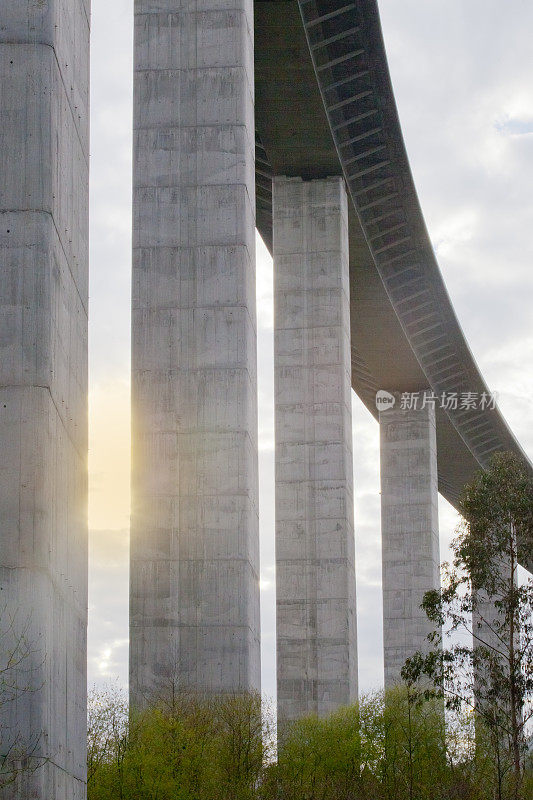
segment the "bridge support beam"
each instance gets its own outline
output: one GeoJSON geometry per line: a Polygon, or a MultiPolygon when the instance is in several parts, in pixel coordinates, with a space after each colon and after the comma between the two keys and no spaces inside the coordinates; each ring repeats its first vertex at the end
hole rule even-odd
{"type": "Polygon", "coordinates": [[[45,3],[5,0],[0,11],[0,598],[0,667],[2,674],[0,713],[0,753],[9,755],[2,767],[3,778],[10,774],[15,781],[2,790],[2,798],[81,800],[86,796],[87,463],[87,385],[89,0],[51,0],[45,3]]]}
{"type": "Polygon", "coordinates": [[[400,673],[405,660],[417,651],[426,651],[430,647],[426,637],[433,629],[420,605],[425,592],[440,587],[439,560],[438,491],[435,417],[435,410],[429,403],[422,408],[403,410],[397,400],[395,408],[380,412],[382,548],[385,688],[390,687],[401,680],[400,673]]]}
{"type": "Polygon", "coordinates": [[[132,705],[140,706],[170,686],[218,692],[260,688],[255,251],[254,21],[252,0],[220,0],[210,3],[185,2],[164,4],[138,0],[135,15],[134,204],[134,238],[132,348],[132,442],[133,452],[130,623],[130,681],[132,705]]]}
{"type": "Polygon", "coordinates": [[[306,182],[298,178],[275,178],[273,189],[274,225],[276,469],[277,658],[278,718],[281,723],[312,713],[325,715],[339,706],[353,702],[357,695],[356,605],[354,553],[350,326],[347,200],[343,180],[337,177],[306,182]]]}

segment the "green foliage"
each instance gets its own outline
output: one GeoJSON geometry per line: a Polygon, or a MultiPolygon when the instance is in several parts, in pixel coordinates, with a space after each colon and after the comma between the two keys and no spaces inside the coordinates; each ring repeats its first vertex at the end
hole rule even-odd
{"type": "MultiPolygon", "coordinates": [[[[364,697],[357,706],[342,708],[326,718],[308,717],[286,727],[276,761],[272,746],[272,728],[269,714],[262,713],[258,695],[204,698],[181,693],[129,719],[124,698],[116,691],[92,696],[89,719],[89,769],[88,800],[252,800],[489,800],[493,797],[494,780],[490,737],[483,738],[474,727],[472,713],[457,715],[444,726],[442,701],[427,702],[422,693],[406,686],[364,697]]],[[[524,786],[531,786],[532,776],[527,773],[524,786]]]]}
{"type": "Polygon", "coordinates": [[[353,796],[353,788],[361,782],[361,738],[359,734],[359,723],[358,708],[352,707],[339,710],[326,719],[311,717],[300,720],[291,725],[286,731],[278,755],[278,763],[270,768],[263,790],[264,797],[281,797],[285,800],[327,800],[331,798],[347,799],[353,796]]]}
{"type": "Polygon", "coordinates": [[[463,565],[474,585],[483,587],[493,596],[500,590],[498,572],[493,569],[494,563],[499,559],[505,558],[509,560],[517,553],[519,562],[526,563],[530,562],[533,549],[533,478],[522,462],[511,453],[497,453],[491,460],[488,470],[479,470],[471,483],[465,487],[460,504],[460,510],[466,526],[456,545],[455,551],[457,564],[463,565]],[[509,536],[510,526],[514,536],[509,536]]]}
{"type": "Polygon", "coordinates": [[[488,800],[492,795],[492,773],[489,767],[490,743],[478,741],[475,748],[476,734],[471,713],[456,716],[447,722],[445,736],[444,711],[441,700],[426,701],[424,693],[402,685],[384,694],[379,693],[363,698],[357,706],[341,709],[325,719],[310,717],[294,723],[286,730],[278,755],[278,761],[267,769],[261,789],[262,800],[460,800],[488,800]]]}
{"type": "Polygon", "coordinates": [[[444,565],[443,589],[426,593],[422,606],[438,631],[446,624],[448,637],[458,633],[463,636],[443,650],[439,633],[429,636],[435,647],[428,653],[417,653],[407,661],[402,671],[402,677],[411,687],[426,679],[425,697],[444,697],[448,709],[458,712],[465,706],[475,707],[478,750],[486,754],[485,767],[492,771],[497,800],[525,798],[525,776],[526,733],[533,713],[533,582],[530,578],[520,586],[517,579],[518,563],[529,563],[533,549],[533,478],[522,463],[512,454],[498,453],[493,458],[488,469],[479,472],[465,489],[461,501],[461,510],[464,521],[452,546],[454,554],[453,565],[444,565]]]}
{"type": "Polygon", "coordinates": [[[410,798],[434,800],[445,781],[446,763],[442,708],[415,698],[405,689],[399,688],[385,695],[379,693],[363,698],[357,706],[339,710],[326,719],[311,717],[293,724],[288,731],[280,748],[277,766],[270,768],[268,797],[281,797],[285,800],[357,800],[361,798],[387,798],[391,800],[410,798]]]}
{"type": "Polygon", "coordinates": [[[383,781],[387,791],[385,795],[393,800],[404,798],[424,800],[436,799],[435,791],[442,791],[448,782],[443,707],[436,701],[426,701],[410,687],[399,687],[390,692],[387,696],[383,712],[384,738],[383,781]]]}
{"type": "Polygon", "coordinates": [[[264,760],[268,757],[268,744],[272,738],[267,719],[262,718],[260,698],[256,695],[225,696],[212,698],[180,693],[160,701],[148,710],[128,716],[124,700],[111,693],[92,696],[89,717],[88,800],[227,800],[250,800],[256,796],[256,789],[262,773],[264,760]]]}

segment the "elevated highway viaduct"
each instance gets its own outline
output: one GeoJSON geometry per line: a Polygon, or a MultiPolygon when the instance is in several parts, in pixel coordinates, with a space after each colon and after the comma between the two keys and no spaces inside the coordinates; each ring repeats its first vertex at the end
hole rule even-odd
{"type": "MultiPolygon", "coordinates": [[[[423,644],[428,630],[418,608],[424,590],[438,584],[438,527],[435,505],[436,488],[456,509],[462,488],[479,468],[487,466],[492,454],[505,449],[529,462],[496,406],[473,401],[471,408],[453,398],[490,396],[455,314],[427,232],[407,158],[388,69],[376,0],[276,2],[255,2],[256,154],[257,227],[274,255],[276,274],[283,268],[276,261],[276,232],[272,230],[272,176],[295,176],[309,182],[340,175],[347,186],[348,204],[351,371],[352,387],[381,425],[382,512],[385,669],[386,684],[393,683],[407,654],[423,644]],[[420,446],[425,424],[420,411],[398,411],[398,400],[413,393],[434,395],[435,451],[420,446]],[[396,396],[395,412],[378,413],[375,394],[381,388],[396,396]],[[436,485],[412,480],[420,472],[435,478],[436,485]]],[[[283,669],[294,675],[294,652],[291,659],[291,636],[285,631],[285,593],[278,601],[279,690],[281,714],[293,715],[294,684],[284,679],[283,669]]],[[[290,568],[277,577],[280,582],[295,580],[290,568]]]]}
{"type": "Polygon", "coordinates": [[[137,703],[173,674],[183,684],[219,691],[259,687],[256,375],[253,228],[255,223],[274,258],[275,332],[277,647],[279,720],[313,712],[323,714],[357,697],[357,675],[351,409],[352,387],[380,423],[385,683],[394,684],[407,655],[426,646],[430,627],[419,606],[424,592],[439,585],[438,491],[457,508],[462,487],[498,450],[512,451],[529,463],[493,402],[465,339],[445,287],[422,216],[400,128],[375,0],[207,0],[201,3],[141,0],[136,4],[134,173],[133,390],[133,488],[130,670],[132,703],[137,703]],[[376,406],[378,391],[395,404],[376,406]]]}
{"type": "MultiPolygon", "coordinates": [[[[377,6],[375,0],[304,2],[258,0],[255,4],[255,50],[257,157],[257,228],[272,251],[271,175],[301,176],[305,181],[335,175],[343,176],[348,187],[349,205],[352,387],[377,419],[376,393],[379,388],[395,392],[490,393],[476,364],[451,303],[423,219],[407,157],[388,70],[377,6]]],[[[464,484],[498,450],[508,450],[526,457],[498,409],[441,409],[437,403],[437,447],[439,492],[455,507],[464,484]]]]}
{"type": "MultiPolygon", "coordinates": [[[[385,682],[395,683],[405,657],[425,645],[429,628],[419,608],[423,592],[439,585],[438,491],[456,507],[463,485],[499,451],[512,451],[532,467],[491,399],[454,313],[426,230],[404,147],[386,60],[376,0],[135,0],[132,349],[132,502],[130,612],[130,688],[132,705],[140,706],[170,685],[216,693],[260,688],[259,544],[255,248],[256,225],[273,256],[275,286],[276,515],[278,706],[280,722],[311,713],[325,714],[357,696],[357,655],[351,394],[352,387],[380,423],[385,682]]],[[[8,0],[0,11],[0,448],[0,589],[2,596],[1,658],[28,643],[11,685],[31,688],[1,706],[2,746],[28,756],[31,767],[12,788],[12,796],[85,798],[85,755],[87,576],[87,401],[89,0],[8,0]]]]}

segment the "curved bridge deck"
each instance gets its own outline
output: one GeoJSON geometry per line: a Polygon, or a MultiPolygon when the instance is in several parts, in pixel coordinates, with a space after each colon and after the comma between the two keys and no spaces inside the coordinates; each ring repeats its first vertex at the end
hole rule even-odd
{"type": "MultiPolygon", "coordinates": [[[[268,247],[272,247],[271,175],[296,175],[309,179],[344,174],[350,197],[350,261],[353,388],[376,417],[375,394],[378,389],[411,393],[429,388],[437,395],[468,392],[489,393],[456,317],[426,229],[407,158],[390,79],[376,0],[255,0],[257,167],[257,226],[268,247]]],[[[456,507],[463,484],[498,450],[511,450],[529,462],[498,409],[437,409],[437,433],[439,492],[456,507]]]]}

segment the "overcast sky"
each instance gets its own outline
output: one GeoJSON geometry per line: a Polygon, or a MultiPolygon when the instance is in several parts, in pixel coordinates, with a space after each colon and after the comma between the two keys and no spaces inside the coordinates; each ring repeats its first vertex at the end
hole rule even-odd
{"type": "MultiPolygon", "coordinates": [[[[499,405],[529,456],[533,457],[533,268],[533,47],[533,3],[524,0],[381,0],[380,6],[390,68],[407,148],[426,221],[450,295],[472,350],[491,389],[499,393],[499,405]]],[[[90,511],[89,683],[127,682],[128,595],[130,298],[132,59],[133,0],[92,0],[92,134],[90,364],[90,511]]],[[[360,689],[368,690],[383,683],[382,645],[378,430],[375,422],[354,396],[354,451],[360,689]]],[[[262,576],[263,689],[272,698],[275,692],[273,403],[272,264],[262,243],[258,241],[258,330],[262,576]]],[[[446,558],[457,515],[444,500],[440,502],[441,555],[446,558]]]]}

